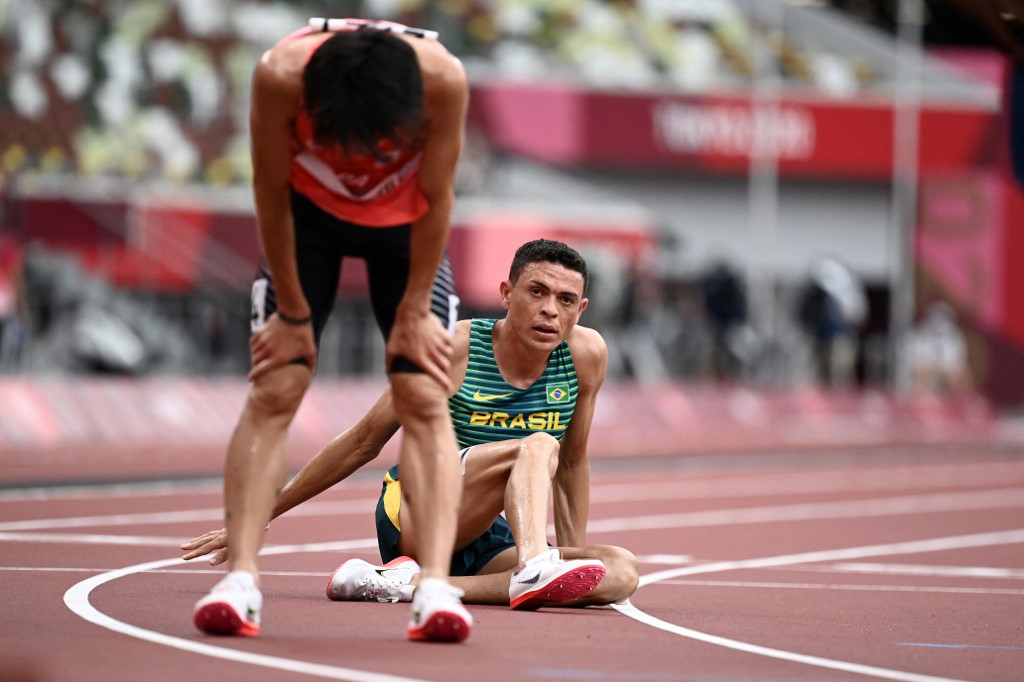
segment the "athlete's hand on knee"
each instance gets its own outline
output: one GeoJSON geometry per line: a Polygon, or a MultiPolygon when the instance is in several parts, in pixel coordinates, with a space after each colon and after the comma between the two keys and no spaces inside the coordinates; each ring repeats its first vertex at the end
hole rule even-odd
{"type": "Polygon", "coordinates": [[[270,317],[264,326],[250,336],[250,352],[253,365],[247,378],[251,381],[277,367],[300,359],[309,367],[311,372],[315,370],[316,356],[316,347],[311,323],[296,325],[283,322],[276,314],[270,317]]]}
{"type": "Polygon", "coordinates": [[[389,368],[395,358],[402,357],[417,366],[443,386],[446,392],[450,393],[452,388],[449,374],[453,349],[451,337],[437,318],[432,313],[420,314],[403,314],[400,309],[388,340],[386,355],[386,363],[389,368]]]}
{"type": "Polygon", "coordinates": [[[208,560],[211,565],[218,565],[226,561],[228,557],[227,540],[227,532],[224,528],[217,530],[212,530],[187,542],[180,545],[181,550],[187,550],[181,559],[188,560],[204,556],[214,551],[218,552],[208,560]]]}

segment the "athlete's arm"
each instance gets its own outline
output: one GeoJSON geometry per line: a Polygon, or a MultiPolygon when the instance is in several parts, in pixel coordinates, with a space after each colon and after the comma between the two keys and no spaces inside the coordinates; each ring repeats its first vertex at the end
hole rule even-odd
{"type": "Polygon", "coordinates": [[[402,356],[422,369],[450,392],[452,388],[448,377],[451,348],[449,336],[430,311],[430,299],[433,282],[447,244],[450,228],[450,217],[454,201],[454,185],[455,169],[462,147],[468,99],[468,84],[462,64],[448,54],[427,54],[421,60],[423,68],[426,124],[422,162],[419,178],[420,188],[428,203],[428,210],[412,225],[410,241],[410,269],[404,295],[397,309],[395,322],[388,341],[386,361],[389,367],[394,358],[402,356]]]}
{"type": "Polygon", "coordinates": [[[275,518],[305,501],[310,499],[345,479],[365,464],[376,458],[386,444],[400,427],[392,403],[390,385],[371,409],[360,421],[331,440],[288,482],[280,492],[272,514],[275,518]]]}
{"type": "MultiPolygon", "coordinates": [[[[256,66],[253,77],[250,119],[254,201],[260,248],[272,276],[276,293],[277,312],[293,319],[306,319],[311,312],[301,288],[297,266],[289,184],[292,157],[291,137],[301,95],[301,66],[305,58],[296,51],[295,43],[285,43],[269,50],[256,66]]],[[[249,378],[254,379],[275,367],[301,357],[313,370],[316,353],[311,324],[287,324],[273,314],[264,327],[253,335],[250,345],[253,365],[249,378]]]]}
{"type": "Polygon", "coordinates": [[[577,373],[579,392],[573,417],[561,441],[557,468],[553,482],[554,520],[558,546],[585,546],[589,506],[590,474],[587,443],[596,404],[596,397],[607,373],[607,346],[599,333],[592,329],[576,326],[570,336],[569,341],[577,373]]]}
{"type": "MultiPolygon", "coordinates": [[[[357,423],[334,438],[317,453],[285,486],[279,494],[271,518],[275,518],[326,490],[347,477],[377,456],[399,427],[392,403],[389,386],[368,413],[357,423]]],[[[181,550],[187,550],[182,559],[187,560],[217,552],[210,560],[211,565],[220,564],[228,558],[227,530],[212,530],[181,545],[181,550]]]]}
{"type": "MultiPolygon", "coordinates": [[[[360,421],[331,440],[290,480],[280,492],[271,518],[277,518],[287,511],[312,498],[343,480],[377,456],[399,427],[392,401],[390,385],[360,421]]],[[[181,549],[186,551],[182,558],[188,560],[217,552],[210,560],[211,565],[217,565],[227,560],[227,532],[224,528],[209,531],[181,545],[181,549]]],[[[470,320],[462,320],[457,323],[453,337],[454,349],[450,381],[455,385],[460,385],[465,375],[468,358],[470,320]]]]}

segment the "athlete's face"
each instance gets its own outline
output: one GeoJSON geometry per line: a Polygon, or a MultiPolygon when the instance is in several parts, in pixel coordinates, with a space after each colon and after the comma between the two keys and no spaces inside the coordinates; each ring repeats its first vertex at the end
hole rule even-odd
{"type": "Polygon", "coordinates": [[[504,308],[508,311],[507,321],[516,336],[529,345],[552,349],[568,337],[588,302],[583,296],[584,279],[581,274],[558,264],[543,261],[528,264],[523,270],[515,284],[507,281],[501,283],[501,293],[504,308]]]}

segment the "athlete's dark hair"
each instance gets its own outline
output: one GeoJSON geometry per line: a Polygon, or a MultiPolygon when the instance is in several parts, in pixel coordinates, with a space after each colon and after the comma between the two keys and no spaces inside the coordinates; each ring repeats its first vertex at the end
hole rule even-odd
{"type": "Polygon", "coordinates": [[[326,146],[339,145],[347,155],[371,154],[380,158],[380,142],[387,139],[399,147],[405,147],[418,140],[423,122],[423,88],[422,77],[415,51],[405,40],[387,31],[365,27],[353,31],[339,32],[328,39],[315,50],[304,71],[303,84],[305,105],[312,122],[316,142],[326,146]]]}
{"type": "Polygon", "coordinates": [[[523,244],[516,252],[511,265],[509,276],[510,282],[515,283],[527,265],[543,261],[558,264],[581,274],[583,278],[583,294],[586,294],[589,283],[589,275],[586,261],[578,252],[562,242],[545,239],[538,239],[523,244]]]}

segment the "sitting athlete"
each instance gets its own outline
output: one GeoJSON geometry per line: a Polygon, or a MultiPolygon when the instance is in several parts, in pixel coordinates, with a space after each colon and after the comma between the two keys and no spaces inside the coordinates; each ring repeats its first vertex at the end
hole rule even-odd
{"type": "MultiPolygon", "coordinates": [[[[455,334],[451,382],[459,387],[448,402],[460,447],[463,472],[463,502],[458,516],[456,551],[452,558],[452,584],[464,591],[466,603],[507,604],[527,610],[558,602],[572,605],[607,604],[627,599],[639,584],[635,557],[625,548],[584,543],[589,501],[589,468],[586,445],[597,394],[607,367],[607,348],[598,332],[576,324],[588,301],[584,296],[589,278],[584,259],[559,241],[538,240],[522,245],[515,255],[508,280],[500,284],[505,319],[460,321],[455,334]],[[553,492],[557,549],[548,548],[545,536],[549,490],[553,492]]],[[[385,566],[377,567],[358,559],[347,561],[333,573],[326,592],[336,600],[409,601],[418,573],[416,533],[396,466],[387,472],[377,511],[378,544],[385,566]]],[[[277,500],[275,517],[337,483],[374,458],[398,428],[388,390],[361,421],[334,439],[289,482],[277,500]]],[[[225,530],[210,532],[182,545],[187,560],[219,550],[209,562],[217,565],[227,558],[225,530]]]]}

